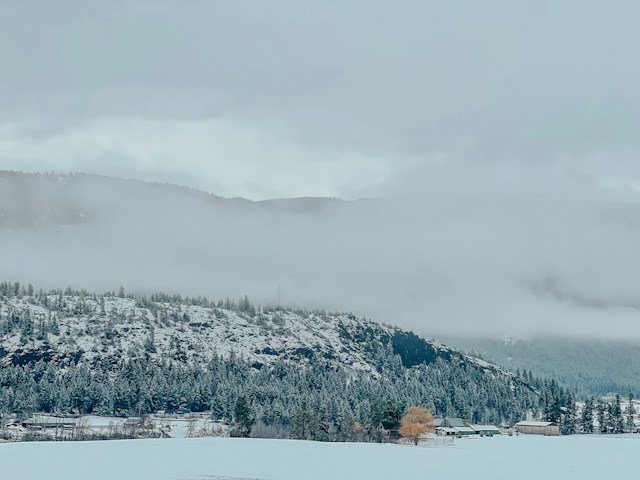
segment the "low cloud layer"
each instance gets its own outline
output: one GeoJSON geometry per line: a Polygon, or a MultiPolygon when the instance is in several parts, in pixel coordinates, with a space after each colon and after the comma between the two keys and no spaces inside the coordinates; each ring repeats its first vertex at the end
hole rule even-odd
{"type": "Polygon", "coordinates": [[[283,303],[295,306],[345,310],[411,328],[426,335],[525,335],[547,333],[640,338],[637,244],[640,240],[640,206],[631,204],[601,204],[572,199],[545,200],[496,194],[491,197],[437,201],[424,197],[347,202],[338,200],[307,199],[261,202],[222,199],[189,189],[96,177],[33,177],[3,173],[0,182],[0,238],[5,254],[0,259],[3,276],[44,287],[73,286],[95,290],[114,290],[120,285],[146,295],[158,290],[215,298],[236,297],[246,293],[257,303],[274,304],[280,295],[283,303]]]}

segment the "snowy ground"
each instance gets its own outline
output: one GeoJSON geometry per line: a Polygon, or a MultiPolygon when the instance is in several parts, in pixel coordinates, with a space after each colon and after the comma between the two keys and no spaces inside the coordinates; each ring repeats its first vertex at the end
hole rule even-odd
{"type": "Polygon", "coordinates": [[[322,443],[297,441],[219,438],[135,440],[91,442],[24,443],[0,444],[0,478],[27,480],[43,479],[54,480],[231,480],[265,479],[282,480],[395,479],[440,478],[485,480],[518,479],[541,479],[584,480],[608,478],[635,478],[637,466],[634,461],[640,449],[640,437],[604,436],[538,437],[540,436],[517,436],[457,440],[453,446],[439,447],[419,447],[395,445],[322,443]]]}

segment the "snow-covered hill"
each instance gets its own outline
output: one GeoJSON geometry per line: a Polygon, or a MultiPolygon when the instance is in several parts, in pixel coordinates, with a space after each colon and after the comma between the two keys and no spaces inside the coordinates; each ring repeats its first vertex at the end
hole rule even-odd
{"type": "Polygon", "coordinates": [[[254,307],[246,301],[212,304],[205,301],[185,300],[155,295],[153,300],[132,298],[111,294],[97,296],[75,292],[3,297],[0,301],[2,335],[0,339],[0,354],[3,364],[21,364],[42,360],[62,365],[81,363],[94,366],[107,362],[113,364],[129,359],[144,357],[162,361],[204,365],[217,355],[225,357],[236,355],[252,362],[257,369],[278,360],[303,364],[313,356],[348,369],[375,374],[378,350],[390,345],[408,367],[422,363],[430,363],[438,359],[472,365],[494,374],[517,379],[503,369],[435,342],[422,339],[397,327],[378,323],[349,314],[254,307]]]}
{"type": "Polygon", "coordinates": [[[476,422],[511,424],[540,409],[542,395],[519,377],[493,365],[404,330],[349,314],[256,307],[245,296],[238,301],[209,302],[205,299],[155,294],[151,298],[129,297],[123,292],[98,295],[72,290],[34,293],[33,288],[0,282],[0,401],[8,411],[23,416],[34,412],[120,416],[183,409],[194,412],[212,411],[215,419],[234,419],[236,406],[249,402],[257,422],[257,432],[269,437],[354,440],[356,420],[364,425],[367,440],[375,440],[379,427],[394,429],[406,405],[422,405],[439,415],[461,416],[476,422]],[[318,414],[307,420],[309,410],[318,414]]]}

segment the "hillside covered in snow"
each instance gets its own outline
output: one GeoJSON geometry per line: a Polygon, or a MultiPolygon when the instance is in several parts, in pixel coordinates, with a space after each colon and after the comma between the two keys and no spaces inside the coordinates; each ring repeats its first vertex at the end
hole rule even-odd
{"type": "Polygon", "coordinates": [[[520,378],[496,366],[401,329],[348,314],[260,307],[252,305],[247,298],[214,302],[204,299],[156,294],[149,298],[130,297],[123,291],[98,295],[74,290],[41,292],[15,283],[1,283],[0,288],[0,387],[0,403],[6,412],[22,414],[42,412],[112,415],[130,415],[165,410],[211,411],[214,418],[235,420],[238,403],[249,409],[264,435],[322,439],[331,431],[335,438],[352,438],[353,428],[339,426],[360,424],[360,434],[374,435],[379,427],[393,428],[407,405],[425,405],[437,414],[460,415],[475,421],[512,422],[542,408],[544,397],[520,378]]]}
{"type": "Polygon", "coordinates": [[[124,291],[99,295],[76,291],[36,293],[29,287],[6,283],[1,287],[0,314],[2,325],[0,352],[4,364],[20,365],[41,360],[62,366],[80,363],[93,366],[107,362],[114,364],[127,359],[144,358],[195,365],[205,365],[218,355],[227,358],[234,355],[251,362],[255,369],[281,360],[294,363],[304,362],[314,357],[351,370],[376,374],[377,352],[388,346],[402,359],[403,366],[408,367],[441,359],[448,362],[465,363],[508,378],[513,376],[503,369],[435,342],[425,340],[408,331],[344,313],[294,310],[277,307],[255,307],[247,300],[210,302],[203,298],[186,298],[157,294],[148,299],[126,296],[124,291]]]}

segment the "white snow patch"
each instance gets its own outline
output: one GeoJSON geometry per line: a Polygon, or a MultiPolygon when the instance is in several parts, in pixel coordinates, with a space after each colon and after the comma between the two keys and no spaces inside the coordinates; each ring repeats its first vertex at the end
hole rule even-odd
{"type": "Polygon", "coordinates": [[[370,480],[440,478],[486,480],[528,479],[599,480],[605,478],[635,478],[637,468],[633,460],[640,448],[640,437],[620,436],[576,436],[559,437],[523,436],[457,440],[453,446],[436,448],[394,445],[342,443],[324,443],[297,441],[222,438],[134,440],[91,442],[45,442],[0,444],[0,477],[4,479],[39,480],[43,478],[50,480],[170,480],[222,479],[303,480],[370,480]]]}

